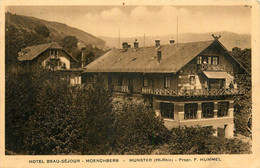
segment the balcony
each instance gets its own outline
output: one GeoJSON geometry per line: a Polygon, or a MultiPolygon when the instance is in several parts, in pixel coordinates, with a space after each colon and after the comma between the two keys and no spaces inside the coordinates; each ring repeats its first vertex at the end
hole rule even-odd
{"type": "Polygon", "coordinates": [[[113,91],[117,92],[128,93],[130,92],[128,86],[114,86],[113,89],[113,91]]]}
{"type": "Polygon", "coordinates": [[[179,90],[179,91],[168,89],[163,89],[153,88],[155,89],[147,88],[142,88],[142,89],[141,93],[144,94],[151,95],[170,96],[178,97],[181,96],[187,97],[196,96],[221,96],[236,95],[245,94],[245,90],[241,89],[207,89],[209,90],[202,89],[184,90],[179,90]]]}
{"type": "Polygon", "coordinates": [[[200,66],[199,64],[199,69],[202,71],[225,71],[226,70],[226,66],[225,65],[221,65],[217,64],[219,65],[207,64],[201,64],[200,66]]]}

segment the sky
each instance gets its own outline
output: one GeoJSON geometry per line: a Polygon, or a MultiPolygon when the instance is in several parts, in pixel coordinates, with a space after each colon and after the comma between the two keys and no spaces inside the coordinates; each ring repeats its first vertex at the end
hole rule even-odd
{"type": "Polygon", "coordinates": [[[251,34],[251,8],[244,6],[10,6],[5,9],[13,14],[15,13],[19,15],[31,16],[50,21],[54,21],[67,24],[68,25],[85,31],[95,36],[118,37],[120,28],[120,37],[126,37],[143,36],[144,32],[147,36],[174,35],[177,33],[177,17],[178,19],[178,33],[204,33],[211,32],[228,31],[240,34],[251,34]]]}

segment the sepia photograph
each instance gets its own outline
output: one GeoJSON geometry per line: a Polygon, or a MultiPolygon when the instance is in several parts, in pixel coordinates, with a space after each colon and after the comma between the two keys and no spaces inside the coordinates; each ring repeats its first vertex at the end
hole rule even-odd
{"type": "MultiPolygon", "coordinates": [[[[156,162],[151,156],[194,156],[253,155],[252,139],[254,138],[253,128],[252,89],[252,45],[252,5],[129,5],[123,1],[117,5],[7,5],[4,9],[4,80],[4,148],[4,156],[41,156],[45,155],[58,156],[111,156],[110,161],[97,159],[83,160],[87,162],[156,162]],[[133,156],[123,161],[115,156],[133,156]],[[147,160],[136,156],[146,155],[147,160]]],[[[39,163],[55,163],[84,162],[81,160],[27,160],[26,162],[35,166],[39,163]]],[[[186,159],[185,162],[222,161],[220,157],[186,159]]],[[[159,162],[172,162],[183,161],[179,158],[171,160],[163,159],[159,162]]]]}
{"type": "Polygon", "coordinates": [[[251,152],[251,115],[251,12],[251,8],[247,6],[195,6],[88,6],[72,7],[52,6],[11,6],[6,8],[5,19],[5,42],[6,85],[5,110],[6,130],[5,141],[6,154],[32,155],[79,154],[85,155],[130,154],[243,154],[251,152]],[[229,22],[223,23],[223,15],[229,22]]]}

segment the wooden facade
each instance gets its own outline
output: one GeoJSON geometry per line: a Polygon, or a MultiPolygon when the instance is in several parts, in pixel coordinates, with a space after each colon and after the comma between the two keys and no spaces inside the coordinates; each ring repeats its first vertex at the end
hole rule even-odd
{"type": "MultiPolygon", "coordinates": [[[[160,58],[162,61],[157,63],[159,67],[162,64],[162,68],[154,72],[145,71],[141,72],[125,71],[118,71],[103,72],[108,78],[108,83],[113,89],[114,95],[136,96],[137,95],[150,98],[153,102],[153,107],[158,117],[162,117],[166,127],[170,128],[178,126],[193,126],[197,125],[214,127],[216,131],[216,135],[228,137],[233,137],[233,111],[234,95],[244,94],[244,90],[236,85],[235,76],[240,73],[244,73],[244,69],[240,65],[227,51],[218,40],[215,40],[207,47],[201,51],[194,57],[193,57],[179,69],[174,72],[164,72],[163,66],[164,52],[160,52],[160,58]],[[224,134],[217,131],[217,130],[224,130],[224,134]]],[[[85,75],[94,72],[90,69],[95,67],[95,62],[85,71],[85,75]]],[[[170,61],[174,61],[174,54],[170,61]]]]}

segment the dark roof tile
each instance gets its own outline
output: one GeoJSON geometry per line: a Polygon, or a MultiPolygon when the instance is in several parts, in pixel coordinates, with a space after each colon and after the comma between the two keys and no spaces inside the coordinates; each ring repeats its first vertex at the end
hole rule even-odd
{"type": "Polygon", "coordinates": [[[176,72],[204,50],[214,41],[210,41],[194,42],[187,43],[171,44],[167,45],[163,45],[157,50],[161,50],[162,55],[160,63],[158,63],[157,58],[157,51],[156,46],[137,48],[139,49],[129,48],[126,52],[121,49],[112,50],[108,52],[91,63],[85,67],[85,72],[133,72],[156,73],[167,73],[176,72]]]}

